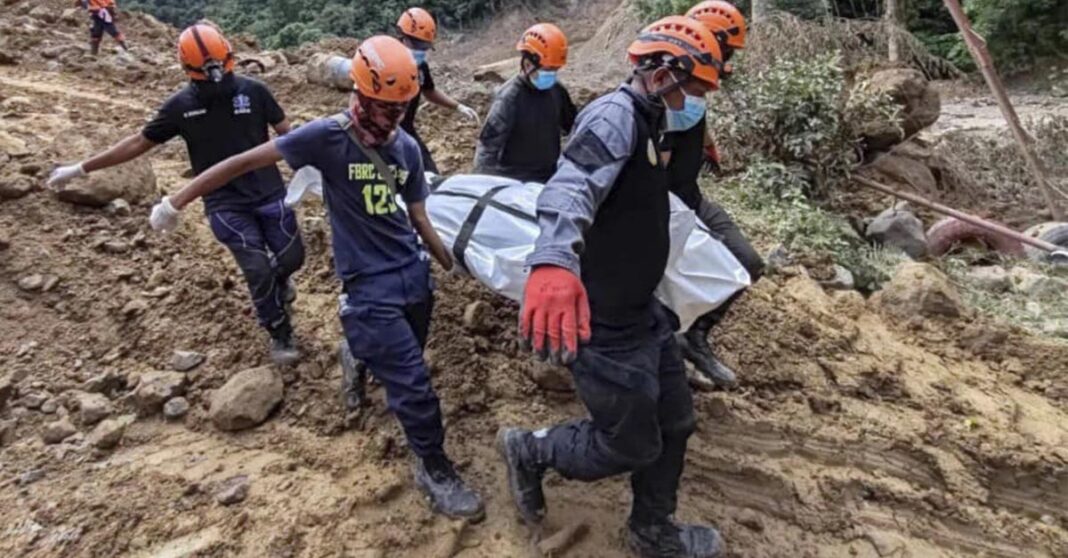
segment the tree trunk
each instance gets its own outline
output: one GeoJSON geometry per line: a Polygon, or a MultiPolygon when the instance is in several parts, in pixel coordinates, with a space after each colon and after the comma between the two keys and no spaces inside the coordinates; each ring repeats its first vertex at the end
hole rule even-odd
{"type": "Polygon", "coordinates": [[[757,22],[767,18],[771,11],[771,5],[772,0],[752,0],[752,18],[754,22],[757,22]]]}
{"type": "Polygon", "coordinates": [[[901,28],[904,11],[903,0],[886,0],[884,19],[889,45],[889,58],[890,62],[895,63],[900,62],[903,57],[901,41],[899,30],[901,28]]]}

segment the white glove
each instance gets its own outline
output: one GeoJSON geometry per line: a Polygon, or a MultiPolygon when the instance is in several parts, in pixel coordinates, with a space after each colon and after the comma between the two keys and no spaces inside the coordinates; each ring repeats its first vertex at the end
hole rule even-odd
{"type": "Polygon", "coordinates": [[[59,167],[53,170],[46,184],[50,188],[57,188],[76,178],[82,177],[88,175],[81,163],[73,165],[59,167]]]}
{"type": "Polygon", "coordinates": [[[479,116],[476,110],[468,106],[460,103],[457,107],[457,111],[461,113],[466,117],[474,121],[476,125],[481,126],[481,121],[479,116]]]}
{"type": "Polygon", "coordinates": [[[171,203],[168,197],[164,197],[161,201],[153,207],[150,218],[150,224],[153,229],[165,233],[170,232],[176,229],[179,223],[180,211],[175,208],[171,203]]]}

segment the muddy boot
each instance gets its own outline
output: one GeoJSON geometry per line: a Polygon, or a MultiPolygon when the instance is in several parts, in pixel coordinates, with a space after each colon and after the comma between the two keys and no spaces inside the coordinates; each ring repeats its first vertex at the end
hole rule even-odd
{"type": "Polygon", "coordinates": [[[296,363],[300,358],[300,354],[297,348],[292,329],[287,320],[278,326],[269,330],[271,338],[270,351],[271,360],[277,365],[284,366],[296,363]]]}
{"type": "Polygon", "coordinates": [[[367,368],[364,362],[354,357],[349,349],[347,341],[343,338],[338,347],[338,359],[342,369],[342,398],[347,411],[354,412],[366,405],[366,380],[367,368]]]}
{"type": "Polygon", "coordinates": [[[631,520],[628,524],[626,531],[626,541],[628,548],[642,558],[719,558],[725,555],[725,544],[719,532],[711,527],[696,525],[680,524],[670,520],[648,524],[641,524],[631,520]]]}
{"type": "Polygon", "coordinates": [[[727,389],[735,386],[737,382],[736,374],[716,357],[708,341],[709,330],[696,325],[684,334],[678,335],[677,338],[683,357],[694,365],[699,372],[722,388],[727,389]]]}
{"type": "Polygon", "coordinates": [[[522,519],[529,524],[539,524],[545,516],[546,506],[542,483],[544,469],[536,464],[534,456],[531,451],[532,433],[527,430],[516,428],[501,428],[497,435],[497,443],[498,451],[506,464],[509,488],[514,502],[522,519]]]}
{"type": "Polygon", "coordinates": [[[415,467],[415,482],[430,502],[433,511],[455,519],[469,519],[475,522],[481,521],[485,516],[485,510],[481,497],[463,482],[446,456],[435,456],[417,460],[415,467]]]}

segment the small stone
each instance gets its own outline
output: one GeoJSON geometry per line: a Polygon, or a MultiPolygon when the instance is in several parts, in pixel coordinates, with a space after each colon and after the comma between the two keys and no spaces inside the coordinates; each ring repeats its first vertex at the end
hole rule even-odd
{"type": "Polygon", "coordinates": [[[45,477],[45,472],[42,468],[37,468],[25,472],[18,476],[17,483],[21,486],[25,486],[37,482],[45,477]]]}
{"type": "Polygon", "coordinates": [[[533,382],[546,391],[566,393],[574,391],[571,374],[568,370],[562,367],[543,362],[531,362],[526,370],[529,370],[528,375],[533,382]]]}
{"type": "Polygon", "coordinates": [[[120,312],[127,318],[132,318],[137,316],[144,312],[148,307],[148,303],[144,299],[136,298],[126,303],[120,312]]]}
{"type": "Polygon", "coordinates": [[[28,409],[36,410],[41,408],[41,406],[51,397],[47,392],[30,392],[24,395],[21,400],[22,406],[28,409]]]}
{"type": "Polygon", "coordinates": [[[903,208],[895,207],[885,211],[875,218],[866,228],[865,235],[871,241],[881,245],[898,249],[904,252],[913,259],[922,259],[928,254],[928,245],[923,224],[913,213],[903,208]]]}
{"type": "Polygon", "coordinates": [[[20,289],[30,292],[40,290],[44,284],[44,276],[40,274],[31,274],[18,280],[17,284],[20,289]]]}
{"type": "Polygon", "coordinates": [[[41,432],[41,438],[47,444],[57,444],[74,435],[78,431],[66,416],[46,425],[41,432]]]}
{"type": "Polygon", "coordinates": [[[117,198],[108,203],[106,210],[108,214],[119,216],[129,216],[131,213],[131,206],[125,199],[117,198]]]}
{"type": "Polygon", "coordinates": [[[1040,517],[1040,521],[1045,524],[1051,526],[1057,526],[1057,521],[1055,517],[1049,514],[1045,514],[1040,517]]]}
{"type": "Polygon", "coordinates": [[[113,254],[126,254],[130,249],[130,245],[122,240],[114,239],[103,242],[103,247],[104,251],[113,254]]]}
{"type": "Polygon", "coordinates": [[[146,287],[153,288],[158,287],[166,283],[167,276],[163,270],[155,270],[149,277],[146,283],[146,287]]]}
{"type": "Polygon", "coordinates": [[[24,197],[34,190],[34,183],[31,178],[24,176],[13,177],[0,178],[0,198],[5,199],[16,199],[24,197]]]}
{"type": "Polygon", "coordinates": [[[53,414],[57,412],[59,405],[56,399],[53,398],[46,401],[42,404],[40,409],[42,413],[49,414],[53,414]]]}
{"type": "Polygon", "coordinates": [[[185,374],[174,372],[153,371],[147,373],[142,376],[136,390],[133,393],[133,401],[141,416],[149,416],[159,412],[166,401],[184,394],[188,379],[185,374]]]}
{"type": "Polygon", "coordinates": [[[1011,283],[1009,275],[1004,268],[997,266],[983,266],[972,268],[968,273],[968,280],[977,287],[987,291],[999,293],[1007,291],[1011,287],[1011,283]]]}
{"type": "Polygon", "coordinates": [[[233,431],[251,428],[263,423],[275,407],[283,400],[284,384],[278,371],[268,366],[241,371],[235,375],[212,395],[209,413],[212,421],[220,430],[233,431]]]}
{"type": "Polygon", "coordinates": [[[483,332],[490,328],[490,319],[493,314],[493,309],[491,305],[483,301],[476,301],[469,304],[465,309],[462,320],[464,327],[473,332],[483,332]]]}
{"type": "Polygon", "coordinates": [[[163,409],[164,417],[169,420],[178,420],[184,417],[190,410],[190,405],[187,399],[183,397],[176,397],[166,402],[163,409]]]}
{"type": "Polygon", "coordinates": [[[218,503],[224,506],[228,506],[242,502],[247,498],[250,486],[249,480],[246,475],[241,475],[227,480],[223,482],[221,487],[216,493],[215,497],[218,503]]]}
{"type": "Polygon", "coordinates": [[[97,425],[89,435],[88,441],[93,447],[106,450],[116,447],[121,441],[127,427],[133,420],[133,416],[127,416],[106,420],[97,425]]]}
{"type": "Polygon", "coordinates": [[[763,520],[756,512],[750,509],[745,509],[739,514],[738,523],[755,532],[763,532],[765,528],[763,520]]]}
{"type": "Polygon", "coordinates": [[[46,275],[41,288],[42,292],[50,292],[58,285],[59,281],[59,277],[52,275],[46,275]]]}
{"type": "Polygon", "coordinates": [[[835,264],[834,269],[835,275],[831,280],[819,282],[826,289],[834,290],[848,291],[856,289],[856,283],[853,273],[848,269],[840,265],[835,264]]]}
{"type": "Polygon", "coordinates": [[[74,413],[75,411],[78,421],[83,425],[92,425],[97,423],[111,415],[113,411],[111,403],[104,395],[97,393],[75,392],[68,395],[69,406],[74,413]]]}
{"type": "Polygon", "coordinates": [[[768,269],[772,272],[777,272],[794,264],[785,246],[779,245],[771,251],[768,254],[765,259],[768,269]]]}
{"type": "Polygon", "coordinates": [[[93,393],[113,394],[118,391],[122,390],[127,384],[126,377],[112,370],[94,376],[82,383],[81,390],[86,392],[93,393]]]}
{"type": "Polygon", "coordinates": [[[175,370],[181,372],[186,372],[200,365],[207,358],[204,354],[193,351],[175,350],[171,359],[171,367],[175,370]]]}

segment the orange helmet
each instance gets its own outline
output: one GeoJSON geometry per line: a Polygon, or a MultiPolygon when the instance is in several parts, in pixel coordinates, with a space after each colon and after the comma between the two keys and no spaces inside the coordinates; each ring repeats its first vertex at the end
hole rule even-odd
{"type": "Polygon", "coordinates": [[[721,0],[706,0],[693,7],[686,13],[686,17],[691,17],[698,20],[714,33],[721,44],[737,49],[744,49],[747,30],[745,18],[741,11],[731,3],[721,0]]]}
{"type": "Polygon", "coordinates": [[[568,44],[566,36],[557,26],[547,23],[539,23],[525,31],[517,45],[517,50],[527,53],[535,57],[535,63],[541,67],[555,69],[562,68],[567,63],[568,44]]]}
{"type": "Polygon", "coordinates": [[[410,8],[402,13],[397,23],[397,27],[402,34],[408,37],[428,44],[426,46],[435,41],[437,28],[436,23],[432,15],[424,9],[420,8],[410,8]]]}
{"type": "Polygon", "coordinates": [[[722,56],[716,37],[703,25],[694,19],[682,16],[669,16],[655,22],[643,30],[627,50],[632,65],[637,65],[653,55],[666,55],[656,63],[682,71],[714,88],[718,88],[719,77],[723,67],[722,56]]]}
{"type": "Polygon", "coordinates": [[[361,43],[352,60],[350,75],[356,90],[366,97],[387,102],[398,103],[410,101],[418,95],[420,88],[416,63],[409,49],[398,40],[392,37],[379,35],[368,39],[361,43]]]}
{"type": "Polygon", "coordinates": [[[193,80],[204,81],[219,81],[225,73],[232,72],[235,62],[231,45],[215,27],[204,24],[196,24],[189,27],[182,32],[178,41],[178,57],[183,68],[193,80]]]}

